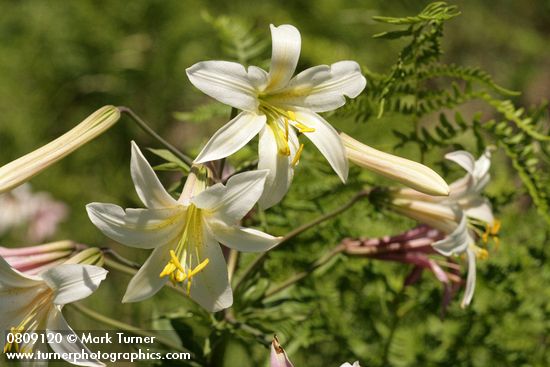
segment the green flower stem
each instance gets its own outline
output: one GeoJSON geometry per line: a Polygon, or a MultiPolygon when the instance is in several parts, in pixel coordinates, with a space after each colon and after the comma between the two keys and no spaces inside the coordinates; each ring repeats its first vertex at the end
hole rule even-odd
{"type": "Polygon", "coordinates": [[[234,249],[230,249],[228,261],[228,278],[230,283],[231,281],[237,266],[238,262],[239,253],[238,251],[234,249]]]}
{"type": "Polygon", "coordinates": [[[345,250],[345,246],[339,245],[321,257],[316,261],[310,265],[307,269],[292,276],[280,284],[276,286],[271,288],[265,293],[264,297],[268,298],[290,287],[305,278],[312,273],[317,269],[333,259],[333,257],[339,253],[343,252],[345,250]]]}
{"type": "MultiPolygon", "coordinates": [[[[369,195],[370,191],[366,190],[362,190],[355,195],[352,199],[345,204],[317,218],[310,222],[304,224],[286,234],[281,241],[275,248],[279,247],[290,240],[311,228],[344,212],[350,208],[356,203],[369,195]]],[[[235,292],[243,283],[246,278],[258,269],[261,264],[265,261],[270,251],[261,254],[246,268],[235,286],[235,292]]]]}
{"type": "Polygon", "coordinates": [[[74,303],[69,306],[73,308],[82,314],[88,317],[118,330],[120,330],[139,336],[150,337],[154,337],[157,342],[173,350],[176,350],[180,352],[185,352],[189,353],[189,350],[181,346],[166,338],[150,332],[140,329],[136,327],[108,317],[99,313],[80,304],[74,303]]]}
{"type": "Polygon", "coordinates": [[[139,127],[143,129],[144,131],[155,139],[165,147],[172,153],[184,162],[190,166],[193,164],[193,160],[164,139],[158,134],[142,119],[129,108],[122,106],[117,106],[118,110],[122,113],[127,115],[137,123],[139,127]]]}

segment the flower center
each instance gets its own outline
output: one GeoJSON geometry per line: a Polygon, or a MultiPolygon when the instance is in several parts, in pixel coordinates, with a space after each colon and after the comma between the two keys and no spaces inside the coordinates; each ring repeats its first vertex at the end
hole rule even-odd
{"type": "MultiPolygon", "coordinates": [[[[259,110],[265,114],[267,118],[267,123],[271,128],[275,137],[279,154],[288,156],[291,154],[289,142],[289,130],[291,126],[297,129],[299,133],[315,132],[314,128],[309,127],[303,123],[298,121],[296,114],[292,111],[283,109],[275,106],[269,103],[264,100],[260,99],[260,105],[259,110]]],[[[300,145],[291,163],[294,167],[298,162],[303,149],[303,144],[300,145]]]]}
{"type": "Polygon", "coordinates": [[[13,341],[5,344],[3,351],[5,353],[14,350],[17,352],[27,353],[32,351],[32,344],[26,347],[20,348],[20,344],[15,340],[22,340],[21,336],[24,334],[33,332],[40,328],[41,321],[44,320],[45,314],[52,303],[53,295],[53,291],[49,288],[36,295],[38,296],[29,303],[34,305],[28,313],[24,317],[17,327],[11,327],[9,333],[13,335],[13,341]]]}
{"type": "Polygon", "coordinates": [[[168,276],[174,285],[186,282],[187,288],[187,295],[190,295],[193,277],[200,273],[207,266],[209,262],[208,258],[201,260],[201,250],[203,242],[201,210],[194,205],[192,203],[187,210],[186,221],[180,238],[175,249],[170,249],[170,259],[160,274],[161,278],[168,276]]]}

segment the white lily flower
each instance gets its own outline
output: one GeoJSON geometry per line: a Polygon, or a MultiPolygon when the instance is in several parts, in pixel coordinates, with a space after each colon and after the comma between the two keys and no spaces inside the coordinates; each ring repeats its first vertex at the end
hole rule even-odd
{"type": "Polygon", "coordinates": [[[429,167],[417,162],[377,150],[356,140],[344,133],[340,133],[341,139],[346,149],[347,158],[354,163],[370,170],[385,177],[398,181],[410,187],[426,194],[432,195],[447,196],[449,193],[449,187],[443,178],[429,167]]]}
{"type": "Polygon", "coordinates": [[[43,146],[1,167],[0,168],[0,193],[6,192],[28,180],[45,169],[103,133],[115,124],[120,119],[120,113],[119,109],[113,106],[104,106],[95,112],[75,127],[58,138],[43,146]]]}
{"type": "Polygon", "coordinates": [[[298,62],[301,46],[301,37],[299,31],[291,25],[282,25],[278,27],[271,25],[272,43],[272,56],[269,73],[255,66],[245,67],[237,63],[222,61],[211,61],[199,62],[186,70],[191,83],[206,94],[243,112],[216,132],[196,158],[195,163],[202,163],[227,157],[242,148],[255,136],[260,135],[258,169],[269,169],[264,193],[259,201],[260,207],[267,208],[279,202],[286,193],[292,179],[294,166],[298,163],[303,146],[299,144],[297,132],[305,135],[322,153],[343,182],[347,180],[348,166],[344,147],[335,129],[317,113],[333,110],[345,104],[345,97],[354,98],[364,89],[366,82],[357,63],[352,61],[343,61],[330,65],[323,65],[310,68],[293,77],[298,62]]]}
{"type": "Polygon", "coordinates": [[[443,255],[448,256],[465,253],[468,260],[468,272],[466,288],[462,303],[463,308],[471,302],[474,292],[476,276],[476,258],[488,258],[488,251],[475,245],[476,240],[480,238],[486,244],[490,238],[499,243],[498,233],[500,229],[500,222],[494,218],[490,203],[487,198],[483,196],[483,191],[490,179],[490,153],[487,149],[482,156],[476,161],[472,155],[465,151],[458,151],[447,154],[446,158],[458,164],[466,170],[467,174],[450,185],[450,193],[448,197],[437,197],[424,194],[408,188],[399,190],[394,193],[391,205],[394,210],[411,218],[419,221],[448,234],[446,238],[434,243],[433,247],[443,255]]]}
{"type": "Polygon", "coordinates": [[[238,222],[251,210],[263,191],[267,171],[251,171],[232,176],[224,186],[220,183],[206,188],[204,177],[198,177],[196,166],[187,180],[180,198],[176,201],[166,191],[136,144],[132,141],[131,174],[138,195],[146,209],[124,209],[113,204],[93,203],[87,205],[88,217],[104,234],[114,240],[129,246],[145,249],[154,249],[151,255],[131,281],[122,302],[137,302],[152,296],[168,281],[186,284],[188,295],[207,310],[214,312],[231,306],[233,300],[226,264],[219,243],[240,251],[253,252],[265,251],[276,245],[281,238],[272,236],[257,230],[241,227],[238,222]]]}
{"type": "MultiPolygon", "coordinates": [[[[2,311],[0,318],[0,345],[4,346],[4,352],[13,351],[27,352],[39,350],[46,353],[48,347],[44,344],[22,343],[24,344],[7,343],[5,331],[9,330],[13,334],[43,331],[59,332],[64,336],[61,343],[54,342],[49,344],[53,351],[62,355],[67,353],[90,352],[67,323],[61,312],[64,305],[85,298],[94,292],[105,278],[107,271],[102,268],[90,265],[70,264],[57,266],[38,275],[28,275],[13,269],[4,259],[0,257],[0,303],[2,311]]],[[[87,359],[67,361],[74,364],[82,366],[105,366],[100,361],[87,359]]]]}

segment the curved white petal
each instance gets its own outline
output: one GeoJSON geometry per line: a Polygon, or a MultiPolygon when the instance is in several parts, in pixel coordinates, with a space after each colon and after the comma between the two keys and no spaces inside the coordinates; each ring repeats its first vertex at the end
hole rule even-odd
{"type": "Polygon", "coordinates": [[[225,186],[220,183],[210,187],[193,198],[192,202],[199,208],[208,210],[213,215],[228,223],[235,223],[241,219],[251,210],[262,194],[264,190],[264,186],[268,171],[266,170],[258,170],[241,173],[233,176],[227,181],[225,186]]]}
{"type": "Polygon", "coordinates": [[[42,273],[41,276],[51,289],[54,290],[54,296],[53,303],[57,305],[63,305],[77,301],[85,298],[92,294],[99,286],[102,281],[106,278],[108,271],[98,266],[77,264],[66,264],[57,266],[42,273]]]}
{"type": "Polygon", "coordinates": [[[491,205],[488,199],[479,196],[476,200],[472,200],[462,206],[467,216],[473,218],[480,220],[490,225],[492,225],[494,221],[494,217],[491,205]]]}
{"type": "Polygon", "coordinates": [[[244,252],[263,252],[269,250],[280,242],[282,238],[280,237],[275,237],[258,230],[237,226],[230,226],[218,220],[211,220],[207,222],[209,227],[216,240],[219,242],[230,248],[244,252]]]}
{"type": "Polygon", "coordinates": [[[264,70],[258,67],[254,66],[249,66],[247,71],[248,73],[248,78],[250,82],[257,91],[261,91],[264,90],[269,82],[269,77],[268,73],[264,70]]]}
{"type": "Polygon", "coordinates": [[[253,112],[257,110],[258,104],[257,93],[254,86],[249,79],[249,76],[243,65],[234,62],[220,61],[206,61],[197,63],[186,69],[187,76],[193,85],[209,96],[223,103],[242,110],[253,112]]]}
{"type": "Polygon", "coordinates": [[[336,109],[344,105],[346,101],[345,96],[352,98],[357,97],[366,86],[366,78],[362,75],[360,67],[356,62],[350,61],[343,61],[332,64],[331,66],[323,65],[313,67],[305,70],[294,77],[290,82],[288,86],[274,95],[269,97],[270,101],[279,105],[287,106],[289,109],[299,107],[306,108],[316,112],[324,112],[336,109]]]}
{"type": "Polygon", "coordinates": [[[228,275],[227,266],[221,249],[218,243],[208,231],[205,227],[203,234],[203,243],[199,250],[201,259],[208,259],[209,261],[206,267],[198,274],[193,279],[190,297],[209,312],[216,312],[222,310],[231,306],[233,302],[232,290],[228,280],[228,275]]]}
{"type": "Polygon", "coordinates": [[[445,256],[450,256],[450,255],[464,252],[473,241],[468,232],[466,215],[462,215],[460,222],[456,229],[450,234],[442,240],[436,242],[431,245],[439,252],[445,256]]]}
{"type": "Polygon", "coordinates": [[[345,184],[348,176],[349,167],[344,146],[336,130],[326,121],[320,116],[312,112],[301,110],[295,112],[297,122],[298,122],[316,130],[313,132],[305,132],[304,135],[309,138],[312,142],[319,150],[327,160],[336,173],[345,184]]]}
{"type": "Polygon", "coordinates": [[[72,364],[80,366],[96,367],[105,366],[102,362],[91,358],[87,359],[82,358],[83,351],[90,357],[91,352],[75,333],[65,320],[59,306],[53,309],[48,318],[47,327],[47,332],[58,333],[62,335],[62,339],[61,343],[53,342],[49,344],[53,351],[60,355],[73,356],[73,359],[66,359],[66,361],[72,364]],[[80,358],[76,360],[76,356],[80,356],[80,358]]]}
{"type": "Polygon", "coordinates": [[[260,133],[258,153],[259,154],[258,169],[261,170],[267,169],[269,172],[266,178],[264,191],[258,202],[260,207],[264,210],[275,205],[280,202],[287,192],[292,181],[294,171],[291,165],[290,157],[279,153],[273,130],[267,125],[260,133]]]}
{"type": "Polygon", "coordinates": [[[270,25],[272,37],[272,53],[271,64],[269,74],[269,83],[266,89],[271,92],[285,87],[292,77],[297,65],[301,48],[301,37],[299,32],[293,25],[282,25],[277,27],[270,25]]]}
{"type": "Polygon", "coordinates": [[[347,362],[341,365],[340,367],[361,367],[358,361],[355,361],[352,366],[351,364],[347,362]]]}
{"type": "Polygon", "coordinates": [[[34,305],[33,302],[36,298],[48,288],[44,285],[43,287],[35,286],[36,287],[14,288],[7,290],[0,290],[0,308],[1,312],[0,323],[0,347],[4,346],[6,342],[6,331],[10,330],[11,327],[15,327],[21,323],[21,322],[32,309],[34,305]]]}
{"type": "Polygon", "coordinates": [[[473,156],[469,152],[461,150],[461,151],[450,152],[445,155],[445,158],[452,161],[456,163],[466,170],[468,173],[473,174],[475,167],[475,160],[473,156]]]}
{"type": "Polygon", "coordinates": [[[194,163],[202,163],[227,157],[239,150],[258,134],[261,129],[265,126],[266,120],[266,116],[262,114],[258,115],[254,113],[242,112],[221,128],[213,135],[196,158],[194,163]]]}
{"type": "Polygon", "coordinates": [[[12,288],[25,288],[38,286],[42,284],[42,281],[40,277],[27,275],[20,272],[14,269],[0,256],[0,292],[8,290],[12,288]]]}
{"type": "Polygon", "coordinates": [[[93,224],[108,237],[123,244],[134,247],[148,249],[153,248],[171,241],[181,230],[181,224],[184,219],[184,214],[183,207],[179,206],[170,208],[160,209],[128,209],[124,210],[120,207],[113,204],[99,203],[91,203],[86,206],[88,215],[93,224]]]}
{"type": "Polygon", "coordinates": [[[153,169],[143,155],[136,143],[132,140],[131,145],[131,174],[135,187],[137,193],[140,199],[147,208],[158,208],[169,207],[177,205],[176,201],[165,189],[160,182],[153,169]]]}
{"type": "Polygon", "coordinates": [[[461,305],[464,308],[470,304],[474,294],[476,282],[476,257],[475,253],[472,249],[468,249],[467,251],[468,267],[468,271],[465,291],[461,305]]]}
{"type": "Polygon", "coordinates": [[[162,278],[159,276],[170,259],[170,251],[172,248],[173,243],[172,243],[156,248],[149,257],[136,274],[131,280],[128,286],[122,301],[123,303],[134,302],[139,302],[152,296],[160,290],[168,280],[167,276],[162,278]]]}

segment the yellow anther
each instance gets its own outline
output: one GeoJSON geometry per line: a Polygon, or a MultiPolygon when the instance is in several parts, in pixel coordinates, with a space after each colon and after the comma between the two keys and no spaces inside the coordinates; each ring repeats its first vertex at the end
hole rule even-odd
{"type": "Polygon", "coordinates": [[[296,153],[291,163],[292,167],[295,167],[298,163],[302,152],[304,147],[304,144],[301,144],[296,153]]]}
{"type": "Polygon", "coordinates": [[[489,253],[487,250],[474,245],[473,248],[475,255],[478,259],[483,260],[487,259],[489,257],[489,253]]]}
{"type": "Polygon", "coordinates": [[[317,131],[316,130],[298,122],[295,122],[295,125],[297,129],[298,129],[300,133],[313,132],[317,131]]]}
{"type": "Polygon", "coordinates": [[[481,237],[484,244],[487,244],[489,239],[489,228],[488,226],[486,230],[482,235],[482,237],[481,237]]]}
{"type": "Polygon", "coordinates": [[[174,265],[171,261],[167,263],[163,270],[160,274],[160,278],[171,275],[177,268],[176,265],[174,265]]]}
{"type": "Polygon", "coordinates": [[[175,252],[174,250],[170,250],[171,262],[177,267],[178,271],[179,269],[182,273],[184,270],[180,262],[178,257],[177,257],[175,252]]]}
{"type": "Polygon", "coordinates": [[[498,234],[500,230],[501,226],[501,221],[497,219],[495,219],[492,227],[490,233],[494,236],[498,234]]]}
{"type": "Polygon", "coordinates": [[[287,111],[287,114],[290,119],[294,121],[296,121],[297,117],[296,119],[296,115],[295,112],[291,111],[287,111]]]}
{"type": "Polygon", "coordinates": [[[208,265],[209,261],[209,259],[207,258],[193,269],[188,275],[188,278],[192,277],[196,275],[200,272],[208,265]]]}

